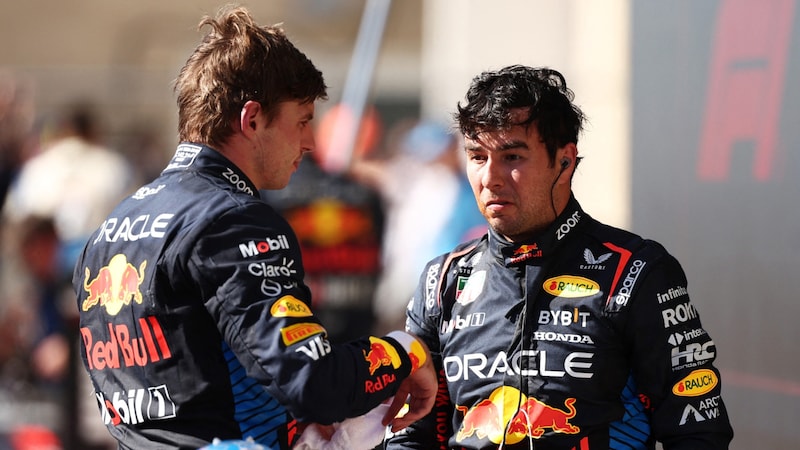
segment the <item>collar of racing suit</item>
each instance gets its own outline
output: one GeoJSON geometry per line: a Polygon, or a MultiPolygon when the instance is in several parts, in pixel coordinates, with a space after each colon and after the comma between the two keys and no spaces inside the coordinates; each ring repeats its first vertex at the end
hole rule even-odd
{"type": "Polygon", "coordinates": [[[216,178],[224,179],[234,190],[246,193],[252,196],[260,196],[258,189],[242,170],[220,152],[205,145],[186,142],[182,142],[178,146],[174,155],[162,173],[175,170],[209,173],[216,178]]]}
{"type": "Polygon", "coordinates": [[[555,253],[569,234],[588,222],[588,215],[583,211],[575,197],[571,195],[568,204],[554,222],[534,238],[524,243],[512,243],[490,227],[488,234],[490,244],[488,250],[492,256],[503,262],[507,266],[515,266],[527,262],[533,262],[547,258],[555,253]]]}

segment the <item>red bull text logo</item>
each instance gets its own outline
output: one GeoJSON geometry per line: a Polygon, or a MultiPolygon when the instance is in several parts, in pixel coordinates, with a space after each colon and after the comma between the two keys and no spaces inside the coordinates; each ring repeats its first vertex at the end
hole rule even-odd
{"type": "Polygon", "coordinates": [[[102,267],[94,278],[90,280],[91,270],[86,266],[83,288],[89,294],[82,304],[81,309],[85,312],[96,305],[105,306],[107,313],[112,316],[118,314],[122,307],[134,301],[138,304],[142,304],[142,295],[139,287],[144,279],[147,260],[142,262],[138,270],[127,261],[127,257],[123,254],[117,254],[111,258],[107,266],[102,267]]]}
{"type": "Polygon", "coordinates": [[[522,245],[513,252],[513,255],[510,259],[509,263],[517,263],[533,258],[541,258],[543,254],[541,249],[539,249],[538,244],[534,243],[535,244],[526,244],[522,245]]]}
{"type": "Polygon", "coordinates": [[[507,386],[503,386],[494,390],[488,399],[484,399],[471,408],[457,405],[456,409],[464,415],[461,426],[455,438],[460,442],[474,435],[480,439],[488,439],[495,444],[499,444],[505,440],[505,444],[516,444],[528,436],[538,439],[549,430],[555,433],[577,434],[581,429],[568,421],[576,416],[575,398],[569,398],[565,400],[566,411],[548,405],[534,398],[528,397],[515,388],[507,386]]]}
{"type": "Polygon", "coordinates": [[[166,341],[162,328],[154,315],[146,318],[139,318],[134,325],[108,323],[108,341],[96,339],[89,327],[82,327],[80,331],[86,355],[89,370],[117,369],[123,367],[142,367],[159,360],[172,358],[171,351],[166,341]]]}
{"type": "MultiPolygon", "coordinates": [[[[378,338],[370,337],[370,351],[362,350],[366,361],[369,363],[369,371],[370,375],[374,375],[377,370],[384,366],[390,366],[396,369],[401,365],[401,359],[395,348],[387,342],[378,338]]],[[[388,386],[394,384],[397,380],[397,376],[392,373],[384,373],[374,378],[365,382],[365,392],[374,393],[384,389],[388,386]]]]}

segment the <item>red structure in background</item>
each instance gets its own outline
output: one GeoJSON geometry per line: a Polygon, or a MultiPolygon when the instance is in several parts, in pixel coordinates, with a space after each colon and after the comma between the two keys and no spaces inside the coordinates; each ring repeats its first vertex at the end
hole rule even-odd
{"type": "Polygon", "coordinates": [[[753,142],[755,152],[752,168],[752,177],[758,181],[768,181],[775,176],[776,156],[779,129],[781,101],[796,0],[777,0],[760,3],[755,9],[750,0],[723,0],[720,5],[719,20],[713,42],[711,68],[708,83],[708,94],[701,136],[697,172],[699,179],[705,181],[724,181],[730,177],[731,153],[735,143],[742,141],[753,142]]]}

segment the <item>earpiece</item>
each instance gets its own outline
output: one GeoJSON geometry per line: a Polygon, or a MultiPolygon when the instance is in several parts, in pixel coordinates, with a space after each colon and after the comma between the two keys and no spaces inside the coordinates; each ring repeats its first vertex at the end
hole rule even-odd
{"type": "Polygon", "coordinates": [[[561,169],[564,170],[570,165],[570,160],[567,158],[563,158],[561,161],[561,169]]]}

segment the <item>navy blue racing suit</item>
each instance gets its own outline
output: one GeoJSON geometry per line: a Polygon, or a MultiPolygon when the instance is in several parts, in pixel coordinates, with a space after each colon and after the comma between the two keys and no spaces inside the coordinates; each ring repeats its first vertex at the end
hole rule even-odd
{"type": "Polygon", "coordinates": [[[533,241],[514,245],[493,231],[428,263],[408,310],[407,330],[423,338],[431,350],[440,378],[439,396],[433,411],[424,419],[386,441],[387,449],[396,449],[653,449],[658,439],[666,450],[725,449],[733,436],[721,394],[720,374],[713,364],[716,348],[689,299],[686,276],[678,262],[658,243],[601,223],[588,216],[573,197],[554,223],[533,241]]]}
{"type": "Polygon", "coordinates": [[[102,419],[122,449],[198,449],[215,439],[230,440],[252,437],[267,449],[288,449],[300,432],[299,422],[333,423],[369,411],[394,393],[413,365],[401,342],[390,337],[367,337],[344,344],[331,344],[324,328],[311,310],[311,294],[304,282],[304,269],[298,241],[288,223],[260,198],[255,185],[223,155],[210,148],[184,142],[160,176],[121,202],[88,241],[75,269],[74,282],[80,316],[81,355],[93,383],[102,419]]]}

